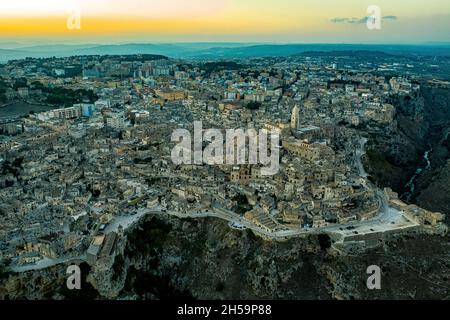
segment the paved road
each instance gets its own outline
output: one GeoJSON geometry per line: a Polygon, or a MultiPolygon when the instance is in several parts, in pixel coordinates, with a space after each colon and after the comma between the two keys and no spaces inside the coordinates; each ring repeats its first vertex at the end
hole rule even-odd
{"type": "Polygon", "coordinates": [[[293,237],[312,233],[311,230],[302,229],[298,228],[293,229],[275,230],[274,232],[270,232],[265,229],[259,227],[253,223],[247,220],[241,216],[229,210],[222,208],[217,207],[212,209],[199,211],[193,211],[185,213],[181,213],[172,211],[163,212],[158,210],[153,210],[148,213],[153,214],[166,214],[178,217],[179,218],[204,218],[209,217],[218,218],[230,222],[238,224],[246,228],[254,231],[265,236],[273,238],[278,238],[293,237]]]}
{"type": "Polygon", "coordinates": [[[122,225],[122,229],[125,230],[127,229],[135,223],[139,221],[142,217],[149,213],[153,210],[157,210],[159,208],[157,207],[150,209],[144,209],[142,208],[137,210],[134,214],[123,216],[119,216],[115,217],[113,221],[107,225],[107,226],[104,231],[105,233],[116,232],[118,231],[120,225],[121,227],[122,225]]]}
{"type": "MultiPolygon", "coordinates": [[[[343,237],[358,234],[364,234],[375,233],[394,230],[401,230],[403,229],[417,226],[418,224],[405,217],[402,212],[390,206],[386,195],[368,180],[368,187],[375,190],[376,196],[379,203],[379,214],[373,218],[353,223],[329,226],[322,229],[322,231],[337,234],[343,237]]],[[[360,176],[364,178],[368,178],[368,175],[364,168],[362,161],[362,158],[365,153],[365,146],[367,142],[367,138],[362,138],[359,140],[360,148],[356,150],[356,161],[359,171],[360,176]]]]}
{"type": "MultiPolygon", "coordinates": [[[[389,206],[386,195],[369,181],[367,186],[375,190],[377,199],[379,203],[379,214],[373,218],[353,223],[335,225],[324,227],[307,229],[301,228],[286,228],[271,232],[259,227],[237,214],[229,210],[222,208],[216,208],[212,211],[193,212],[185,214],[176,213],[172,212],[167,214],[174,215],[180,217],[190,217],[194,218],[207,217],[214,217],[219,218],[238,224],[265,236],[273,238],[281,238],[294,237],[316,233],[324,233],[337,234],[344,238],[349,235],[376,233],[394,230],[400,230],[412,227],[417,226],[417,223],[411,221],[405,217],[401,211],[389,206]]],[[[364,138],[359,139],[360,148],[356,150],[356,161],[359,171],[360,176],[366,179],[368,175],[363,166],[362,158],[365,153],[365,146],[368,140],[364,138]]]]}
{"type": "MultiPolygon", "coordinates": [[[[368,187],[375,189],[380,208],[379,213],[376,217],[367,220],[318,228],[293,228],[285,227],[271,232],[258,226],[232,211],[217,206],[210,209],[206,209],[184,213],[172,211],[165,212],[159,207],[148,209],[140,209],[133,215],[116,217],[114,221],[107,226],[105,232],[117,231],[120,224],[125,230],[141,218],[147,214],[166,214],[180,218],[201,218],[212,217],[225,220],[251,230],[257,233],[273,239],[297,237],[311,234],[326,233],[340,236],[342,241],[347,236],[352,236],[356,234],[368,234],[403,229],[417,226],[418,224],[406,218],[401,211],[395,209],[389,206],[386,195],[372,184],[368,181],[368,187]]],[[[65,257],[57,259],[44,259],[34,264],[14,267],[12,271],[19,272],[42,269],[73,260],[85,260],[85,257],[80,257],[72,258],[65,257]]],[[[368,139],[362,138],[360,141],[360,147],[356,152],[357,159],[356,160],[361,177],[367,178],[367,174],[362,163],[362,157],[365,153],[365,145],[368,139]]]]}
{"type": "Polygon", "coordinates": [[[74,257],[62,257],[55,259],[53,259],[45,258],[33,264],[29,264],[17,266],[12,267],[12,271],[15,272],[25,272],[35,270],[39,270],[44,269],[61,264],[64,264],[73,261],[83,261],[87,260],[85,255],[80,255],[82,256],[74,257]]]}
{"type": "Polygon", "coordinates": [[[368,175],[363,165],[362,158],[366,153],[365,148],[366,143],[368,142],[367,138],[362,138],[359,140],[360,146],[360,148],[356,150],[357,164],[360,176],[367,179],[368,175]]]}

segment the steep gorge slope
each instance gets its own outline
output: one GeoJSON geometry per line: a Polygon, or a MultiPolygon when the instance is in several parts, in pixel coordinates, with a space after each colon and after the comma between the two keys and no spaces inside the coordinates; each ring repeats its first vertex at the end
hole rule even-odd
{"type": "Polygon", "coordinates": [[[437,211],[450,215],[449,205],[450,201],[450,195],[448,191],[450,184],[450,167],[447,162],[450,158],[449,136],[450,128],[450,86],[422,83],[420,92],[416,95],[391,97],[390,103],[396,107],[396,116],[395,123],[390,127],[371,133],[367,155],[365,163],[368,171],[380,187],[390,187],[401,195],[411,191],[406,185],[416,173],[417,169],[421,168],[421,173],[414,178],[414,189],[408,201],[430,210],[437,211]],[[426,162],[424,158],[425,151],[429,151],[430,168],[425,170],[426,162]]]}
{"type": "Polygon", "coordinates": [[[10,275],[7,279],[0,280],[0,298],[23,299],[169,299],[370,299],[442,299],[450,295],[449,235],[442,237],[423,234],[413,234],[395,235],[385,241],[379,248],[370,250],[357,256],[340,256],[329,250],[329,243],[314,235],[306,239],[292,239],[286,242],[265,241],[249,232],[242,232],[230,229],[226,223],[217,219],[182,220],[170,217],[149,217],[145,218],[133,229],[127,232],[123,250],[118,250],[113,267],[102,271],[92,269],[83,264],[83,283],[81,291],[70,291],[65,288],[66,266],[62,265],[49,269],[10,275]],[[373,291],[366,288],[367,275],[366,270],[369,265],[378,265],[382,270],[382,289],[373,291]],[[88,280],[97,279],[93,284],[88,280]]]}
{"type": "Polygon", "coordinates": [[[447,86],[426,86],[422,89],[425,102],[428,107],[427,117],[431,127],[429,137],[433,147],[433,151],[431,155],[431,160],[432,168],[419,178],[417,182],[418,190],[415,200],[418,205],[430,210],[446,213],[447,217],[447,223],[450,223],[450,88],[447,86]]]}

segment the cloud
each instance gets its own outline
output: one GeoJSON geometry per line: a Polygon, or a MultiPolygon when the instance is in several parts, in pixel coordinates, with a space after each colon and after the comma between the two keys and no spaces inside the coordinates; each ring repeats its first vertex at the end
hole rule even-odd
{"type": "Polygon", "coordinates": [[[386,20],[397,20],[398,18],[397,16],[389,15],[388,16],[384,16],[383,19],[386,20]]]}
{"type": "Polygon", "coordinates": [[[368,18],[369,17],[357,18],[354,17],[350,18],[340,18],[339,17],[331,19],[331,22],[336,23],[342,23],[355,24],[359,24],[366,23],[368,18]]]}
{"type": "MultiPolygon", "coordinates": [[[[365,24],[371,18],[368,16],[366,16],[361,18],[349,17],[343,17],[345,18],[340,17],[332,18],[331,21],[333,23],[337,23],[356,24],[365,24]]],[[[389,20],[393,21],[398,19],[398,17],[397,16],[389,15],[390,16],[385,16],[381,19],[385,20],[389,20]]]]}

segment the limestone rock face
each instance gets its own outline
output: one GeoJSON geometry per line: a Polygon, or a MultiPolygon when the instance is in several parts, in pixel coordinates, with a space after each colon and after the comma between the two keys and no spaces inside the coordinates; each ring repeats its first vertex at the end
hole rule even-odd
{"type": "Polygon", "coordinates": [[[450,271],[447,258],[450,247],[450,235],[439,236],[415,233],[387,236],[382,245],[353,256],[344,256],[322,246],[317,235],[282,242],[268,241],[256,236],[252,232],[232,230],[225,222],[214,218],[184,220],[171,217],[157,216],[148,216],[127,232],[115,250],[114,256],[109,260],[100,260],[93,266],[82,265],[83,280],[81,291],[70,291],[65,287],[67,266],[61,265],[42,270],[11,274],[5,279],[0,280],[0,298],[23,299],[156,299],[189,297],[199,299],[405,299],[442,299],[449,295],[448,282],[450,271]],[[367,290],[367,267],[371,265],[378,265],[382,271],[382,290],[367,290]]]}
{"type": "Polygon", "coordinates": [[[421,173],[415,177],[414,188],[409,201],[425,209],[443,213],[450,217],[449,199],[450,173],[450,130],[450,88],[446,86],[434,86],[422,82],[420,92],[414,95],[398,96],[392,96],[390,103],[396,108],[396,115],[391,125],[383,127],[383,130],[368,131],[369,139],[364,165],[369,174],[377,184],[383,187],[390,187],[400,195],[412,191],[406,185],[420,168],[421,173]],[[429,168],[424,171],[424,153],[428,151],[429,168]]]}
{"type": "Polygon", "coordinates": [[[429,210],[439,212],[446,213],[447,224],[450,224],[450,159],[447,164],[442,168],[438,172],[432,179],[431,183],[423,190],[422,190],[417,198],[418,205],[429,210]]]}

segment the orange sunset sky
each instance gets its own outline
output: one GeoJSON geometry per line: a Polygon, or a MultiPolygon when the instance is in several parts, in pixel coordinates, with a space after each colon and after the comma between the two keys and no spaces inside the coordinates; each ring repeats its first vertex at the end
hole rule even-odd
{"type": "Polygon", "coordinates": [[[450,0],[380,0],[376,1],[352,0],[159,0],[0,0],[0,40],[28,38],[62,39],[70,41],[100,40],[118,42],[141,40],[164,41],[245,41],[296,42],[407,42],[450,41],[450,0]],[[382,29],[375,32],[369,31],[363,22],[356,22],[367,15],[367,6],[377,4],[381,9],[384,17],[382,29]],[[69,29],[66,24],[68,20],[80,16],[80,29],[69,29]]]}

